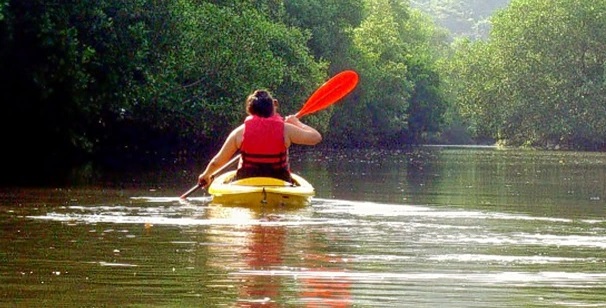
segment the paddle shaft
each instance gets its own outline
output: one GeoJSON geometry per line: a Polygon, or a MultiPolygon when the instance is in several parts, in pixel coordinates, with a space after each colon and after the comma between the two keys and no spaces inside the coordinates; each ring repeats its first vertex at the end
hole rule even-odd
{"type": "MultiPolygon", "coordinates": [[[[180,196],[180,199],[185,199],[194,192],[199,189],[205,186],[207,184],[204,182],[200,183],[199,183],[186,192],[180,196]]],[[[213,173],[213,178],[216,174],[220,173],[237,161],[240,157],[239,153],[238,155],[235,156],[227,163],[213,173]]]]}

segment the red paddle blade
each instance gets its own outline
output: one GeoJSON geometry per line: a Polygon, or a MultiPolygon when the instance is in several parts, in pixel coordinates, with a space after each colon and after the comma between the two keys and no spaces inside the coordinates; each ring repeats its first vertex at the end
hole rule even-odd
{"type": "Polygon", "coordinates": [[[301,109],[295,116],[299,118],[305,115],[313,113],[326,108],[335,103],[352,91],[357,85],[359,78],[357,73],[352,70],[347,70],[341,72],[330,79],[314,92],[301,109]]]}

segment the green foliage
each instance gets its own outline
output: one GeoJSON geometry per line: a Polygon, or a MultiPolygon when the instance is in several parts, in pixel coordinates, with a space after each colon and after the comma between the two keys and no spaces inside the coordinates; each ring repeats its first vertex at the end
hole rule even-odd
{"type": "Polygon", "coordinates": [[[127,1],[62,1],[27,0],[11,2],[1,29],[1,40],[6,43],[1,46],[2,90],[9,103],[1,120],[8,129],[13,121],[24,124],[26,119],[31,120],[18,136],[9,134],[10,140],[26,153],[34,153],[34,147],[42,146],[57,157],[66,151],[111,156],[116,150],[137,155],[187,147],[185,141],[194,140],[193,144],[220,138],[244,117],[243,99],[256,88],[269,88],[282,100],[283,112],[295,112],[304,100],[326,77],[326,64],[315,60],[306,47],[307,37],[300,31],[272,21],[248,3],[234,2],[229,5],[218,5],[195,1],[157,1],[149,0],[127,1]],[[32,145],[26,140],[44,139],[42,144],[32,145]],[[36,137],[27,135],[27,131],[36,132],[36,137]]]}
{"type": "Polygon", "coordinates": [[[456,38],[484,39],[488,37],[491,29],[489,18],[498,10],[506,7],[512,0],[493,0],[489,1],[483,0],[411,0],[412,6],[418,8],[434,18],[438,24],[450,30],[456,38]]]}
{"type": "Polygon", "coordinates": [[[358,96],[354,104],[350,104],[347,109],[334,116],[332,120],[335,125],[333,132],[338,135],[349,137],[341,141],[356,146],[366,146],[384,143],[405,131],[407,125],[406,116],[407,101],[411,85],[406,78],[406,61],[407,51],[400,35],[401,28],[398,17],[406,18],[406,16],[396,16],[392,6],[386,1],[368,1],[368,14],[360,26],[354,30],[354,46],[359,56],[357,69],[361,76],[361,83],[365,86],[357,92],[358,96]]]}
{"type": "Polygon", "coordinates": [[[508,9],[501,12],[493,19],[494,29],[487,44],[478,43],[466,49],[459,48],[460,57],[454,57],[455,66],[461,69],[451,77],[461,81],[457,94],[459,108],[469,120],[477,125],[478,130],[497,138],[506,140],[512,144],[594,149],[603,148],[606,135],[606,121],[603,116],[606,109],[606,56],[605,16],[606,2],[594,0],[588,1],[560,0],[547,2],[536,0],[519,0],[512,2],[508,9]]]}
{"type": "MultiPolygon", "coordinates": [[[[502,123],[505,110],[503,110],[500,99],[493,99],[503,94],[498,90],[499,78],[494,77],[493,74],[500,74],[497,68],[498,62],[494,61],[494,53],[486,42],[472,43],[468,40],[457,41],[456,51],[450,60],[445,71],[446,79],[445,86],[448,97],[456,98],[451,108],[454,108],[454,114],[463,116],[464,121],[469,127],[469,133],[477,139],[488,139],[500,135],[498,123],[502,123]]],[[[459,119],[455,115],[454,124],[459,119]]]]}
{"type": "Polygon", "coordinates": [[[344,57],[351,47],[351,30],[361,24],[363,16],[363,0],[288,0],[283,2],[288,16],[285,20],[286,23],[295,27],[308,31],[311,35],[308,45],[311,51],[317,59],[324,59],[330,62],[332,67],[331,72],[335,73],[343,69],[347,68],[352,64],[348,58],[344,57]]]}
{"type": "MultiPolygon", "coordinates": [[[[140,123],[149,123],[148,118],[135,112],[165,81],[159,73],[170,59],[175,42],[172,38],[176,23],[164,1],[32,1],[11,1],[6,25],[8,42],[3,51],[3,65],[6,69],[3,75],[3,89],[13,103],[8,106],[7,118],[32,120],[30,127],[14,140],[18,143],[30,138],[23,138],[27,131],[35,131],[38,135],[43,132],[42,144],[48,152],[61,156],[64,152],[73,153],[83,152],[94,153],[107,146],[113,146],[136,147],[137,143],[121,139],[135,129],[145,130],[140,123]]],[[[25,152],[33,151],[28,144],[21,144],[25,152]]],[[[140,140],[143,145],[147,140],[144,134],[140,140]]]]}
{"type": "Polygon", "coordinates": [[[204,129],[198,133],[210,135],[212,131],[227,131],[244,119],[244,98],[256,88],[266,88],[272,91],[281,102],[282,113],[294,113],[315,87],[325,79],[325,64],[315,61],[309,53],[305,44],[307,39],[299,30],[269,21],[266,16],[255,10],[240,7],[236,10],[228,6],[218,6],[210,4],[188,5],[185,1],[181,12],[184,17],[181,46],[183,50],[177,62],[183,67],[183,74],[179,81],[189,98],[180,104],[183,113],[191,115],[193,120],[204,129]]]}
{"type": "Polygon", "coordinates": [[[9,0],[0,0],[0,21],[3,21],[5,17],[5,12],[7,9],[9,0]]]}
{"type": "Polygon", "coordinates": [[[43,148],[45,157],[53,161],[91,155],[111,160],[130,155],[134,158],[172,156],[174,152],[214,152],[231,129],[244,120],[244,98],[255,89],[266,88],[273,92],[280,102],[280,112],[285,115],[295,113],[319,85],[341,70],[354,68],[362,78],[357,90],[336,107],[307,117],[305,121],[319,128],[328,138],[348,146],[375,145],[394,145],[421,140],[439,128],[444,101],[435,64],[443,48],[445,37],[428,19],[402,1],[376,0],[319,1],[225,0],[206,1],[190,0],[163,1],[159,0],[78,0],[0,0],[0,88],[5,104],[0,119],[5,140],[16,148],[14,157],[25,161],[24,153],[35,155],[43,148]]]}
{"type": "Polygon", "coordinates": [[[438,60],[446,56],[449,50],[447,44],[447,32],[437,26],[425,15],[416,10],[411,10],[408,22],[404,25],[406,30],[405,35],[406,41],[411,54],[408,64],[409,79],[414,84],[407,113],[409,117],[407,138],[411,143],[427,142],[433,135],[437,135],[442,128],[447,102],[443,94],[441,77],[438,64],[438,60]]]}
{"type": "Polygon", "coordinates": [[[347,110],[341,110],[333,116],[333,134],[350,137],[340,142],[356,146],[397,146],[412,142],[422,141],[428,132],[434,132],[438,130],[444,103],[438,89],[439,79],[434,65],[437,54],[434,50],[439,49],[433,40],[442,33],[416,11],[412,11],[405,3],[385,0],[370,0],[366,2],[367,15],[361,25],[354,30],[354,44],[357,70],[361,73],[363,88],[359,90],[355,101],[348,105],[347,110]]]}
{"type": "Polygon", "coordinates": [[[511,85],[516,95],[511,98],[522,108],[531,111],[524,116],[523,126],[510,129],[508,137],[519,142],[523,140],[531,143],[589,147],[600,146],[606,136],[606,123],[602,115],[606,106],[604,82],[606,76],[604,68],[606,61],[606,36],[602,33],[606,26],[606,20],[604,12],[606,5],[603,1],[586,1],[561,0],[548,3],[537,1],[515,1],[509,10],[498,16],[495,21],[495,26],[500,28],[495,33],[495,43],[501,51],[503,60],[515,59],[507,68],[507,73],[515,79],[529,81],[526,85],[515,84],[511,85]],[[523,139],[528,133],[533,139],[523,139]]]}
{"type": "MultiPolygon", "coordinates": [[[[345,69],[358,69],[359,65],[354,55],[355,51],[352,40],[352,32],[354,28],[359,26],[363,17],[363,8],[364,0],[285,0],[284,5],[287,16],[283,19],[285,24],[302,30],[309,38],[307,45],[314,58],[319,60],[328,65],[328,74],[331,76],[345,69]]],[[[332,117],[343,112],[347,113],[355,102],[355,95],[350,95],[340,101],[337,107],[310,116],[305,121],[319,128],[325,135],[330,136],[327,140],[343,140],[339,133],[345,124],[339,121],[331,121],[332,117]],[[331,110],[336,110],[335,114],[331,110]]]]}

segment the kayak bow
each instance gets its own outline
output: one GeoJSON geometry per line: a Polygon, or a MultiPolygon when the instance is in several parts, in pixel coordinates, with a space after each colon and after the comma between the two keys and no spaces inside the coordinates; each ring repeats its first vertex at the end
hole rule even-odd
{"type": "Polygon", "coordinates": [[[212,202],[217,204],[228,205],[233,205],[256,206],[260,205],[279,206],[301,206],[308,205],[315,193],[313,186],[303,178],[295,174],[291,174],[294,183],[291,183],[278,179],[267,177],[255,177],[232,181],[237,171],[229,171],[215,178],[209,187],[207,192],[213,197],[212,202]]]}

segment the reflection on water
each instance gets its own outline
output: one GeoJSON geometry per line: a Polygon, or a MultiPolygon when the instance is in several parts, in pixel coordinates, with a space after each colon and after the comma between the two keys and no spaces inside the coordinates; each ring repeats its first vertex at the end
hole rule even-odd
{"type": "MultiPolygon", "coordinates": [[[[132,300],[132,293],[147,292],[149,302],[164,302],[167,296],[193,305],[229,303],[241,307],[299,305],[314,307],[345,307],[356,304],[374,306],[391,305],[407,301],[423,305],[484,306],[515,306],[535,304],[599,304],[606,299],[603,292],[606,288],[606,243],[605,220],[544,217],[486,211],[474,211],[457,208],[373,203],[316,198],[312,207],[291,212],[266,214],[235,207],[207,206],[204,200],[186,204],[174,200],[163,203],[150,197],[147,202],[137,201],[140,206],[72,206],[57,208],[44,214],[23,217],[29,229],[51,230],[55,240],[41,244],[47,236],[28,234],[32,247],[24,248],[23,259],[7,259],[8,263],[24,267],[17,272],[4,271],[14,287],[22,284],[40,291],[40,285],[58,286],[68,292],[76,281],[98,292],[112,292],[110,286],[128,286],[123,297],[117,296],[113,302],[79,295],[73,303],[116,303],[121,301],[142,305],[145,300],[132,300]],[[46,273],[28,273],[27,268],[46,268],[46,273]]],[[[19,297],[21,291],[12,290],[12,296],[19,297]]],[[[24,246],[29,240],[17,237],[24,246]]]]}
{"type": "Polygon", "coordinates": [[[553,306],[604,307],[606,300],[606,226],[603,177],[606,157],[596,154],[568,154],[522,153],[491,150],[448,149],[419,153],[396,152],[364,155],[342,154],[329,172],[319,164],[297,163],[319,191],[310,207],[290,210],[268,209],[255,210],[214,205],[202,194],[184,201],[161,191],[150,197],[147,191],[85,191],[5,190],[0,198],[0,306],[85,306],[308,307],[512,307],[553,306]]]}

